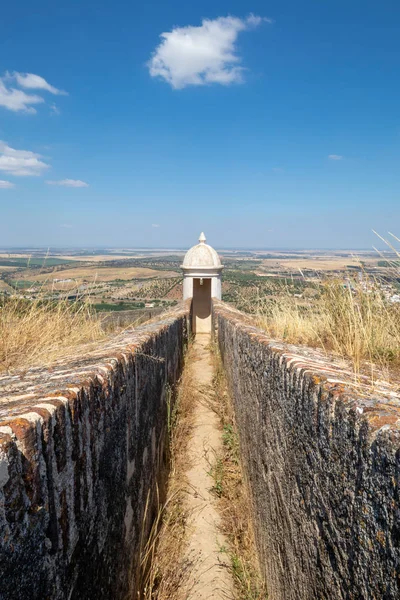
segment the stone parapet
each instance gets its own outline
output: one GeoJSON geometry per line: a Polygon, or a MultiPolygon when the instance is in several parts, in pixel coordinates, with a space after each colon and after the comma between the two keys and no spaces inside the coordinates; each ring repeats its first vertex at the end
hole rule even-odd
{"type": "Polygon", "coordinates": [[[355,379],[349,364],[341,359],[328,357],[321,351],[290,345],[271,339],[247,316],[219,301],[213,301],[213,317],[216,338],[231,390],[240,438],[242,456],[252,496],[257,540],[271,600],[379,600],[394,600],[400,597],[400,509],[399,504],[400,444],[400,399],[398,387],[382,381],[371,382],[366,376],[355,379]]]}
{"type": "Polygon", "coordinates": [[[125,332],[103,343],[86,355],[72,357],[45,369],[37,368],[10,376],[0,377],[0,600],[87,600],[97,598],[125,599],[128,592],[135,594],[140,541],[147,498],[149,522],[155,507],[152,495],[162,477],[166,459],[167,417],[172,388],[181,374],[185,346],[188,339],[188,316],[191,303],[183,303],[154,322],[125,332]]]}

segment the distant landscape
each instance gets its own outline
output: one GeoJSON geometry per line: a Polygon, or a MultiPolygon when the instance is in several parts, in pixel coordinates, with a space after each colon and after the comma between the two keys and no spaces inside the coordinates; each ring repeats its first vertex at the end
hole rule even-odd
{"type": "MultiPolygon", "coordinates": [[[[160,307],[167,308],[182,298],[182,278],[180,267],[185,251],[152,249],[134,250],[122,248],[44,250],[40,249],[20,249],[2,248],[0,252],[0,295],[34,299],[41,297],[45,299],[81,299],[89,302],[96,311],[108,312],[160,307]]],[[[386,251],[379,254],[375,251],[312,251],[306,250],[266,251],[250,250],[219,250],[224,267],[222,292],[224,300],[249,312],[256,310],[256,298],[278,296],[282,291],[299,297],[312,298],[318,284],[327,279],[347,280],[356,277],[360,280],[366,277],[379,278],[384,284],[388,298],[396,300],[400,282],[389,272],[398,259],[395,253],[386,251]]]]}

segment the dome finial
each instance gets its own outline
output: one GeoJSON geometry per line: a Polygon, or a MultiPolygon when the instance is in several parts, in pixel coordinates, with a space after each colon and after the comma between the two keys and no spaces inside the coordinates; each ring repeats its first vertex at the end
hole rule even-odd
{"type": "Polygon", "coordinates": [[[199,242],[201,243],[205,243],[206,242],[206,238],[204,233],[202,231],[199,238],[199,242]]]}

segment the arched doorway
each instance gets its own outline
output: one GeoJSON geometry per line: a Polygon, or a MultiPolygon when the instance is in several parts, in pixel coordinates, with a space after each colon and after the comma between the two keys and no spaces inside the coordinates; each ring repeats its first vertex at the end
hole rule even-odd
{"type": "Polygon", "coordinates": [[[207,333],[211,333],[211,278],[193,278],[193,285],[192,316],[192,330],[194,334],[207,333]]]}

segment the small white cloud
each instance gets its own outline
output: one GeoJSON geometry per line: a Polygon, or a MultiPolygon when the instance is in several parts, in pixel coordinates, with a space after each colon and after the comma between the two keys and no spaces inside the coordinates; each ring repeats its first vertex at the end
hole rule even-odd
{"type": "Polygon", "coordinates": [[[59,89],[51,85],[42,77],[38,75],[30,73],[21,73],[15,72],[11,74],[7,73],[6,77],[10,79],[15,79],[19,86],[28,89],[38,89],[50,92],[51,94],[58,95],[67,95],[67,92],[59,89]]]}
{"type": "Polygon", "coordinates": [[[25,93],[24,91],[13,88],[7,88],[0,77],[0,105],[9,110],[15,112],[23,112],[33,114],[37,112],[35,108],[32,105],[43,103],[44,99],[39,96],[25,93]]]}
{"type": "Polygon", "coordinates": [[[50,105],[50,113],[53,115],[60,115],[60,111],[61,112],[55,103],[54,103],[50,105]]]}
{"type": "Polygon", "coordinates": [[[89,187],[89,184],[83,181],[79,180],[68,179],[64,179],[64,180],[55,181],[51,181],[51,180],[46,181],[46,184],[51,185],[62,186],[66,187],[79,188],[84,188],[89,187]]]}
{"type": "Polygon", "coordinates": [[[201,26],[177,27],[170,32],[165,32],[160,35],[162,40],[155,50],[148,64],[150,76],[164,78],[174,89],[180,89],[190,85],[202,85],[217,83],[225,85],[242,82],[243,68],[239,64],[241,59],[237,54],[236,42],[239,32],[259,26],[263,21],[270,22],[272,21],[252,14],[244,19],[230,16],[217,18],[213,20],[203,19],[201,26]]]}
{"type": "Polygon", "coordinates": [[[250,26],[256,27],[264,22],[271,24],[275,21],[272,19],[265,17],[261,17],[250,13],[246,19],[246,23],[250,26]]]}
{"type": "Polygon", "coordinates": [[[39,159],[42,158],[40,154],[29,151],[13,149],[4,142],[0,140],[0,170],[15,176],[40,176],[45,170],[49,168],[49,165],[39,159]]]}
{"type": "Polygon", "coordinates": [[[161,226],[158,224],[152,224],[152,228],[158,228],[161,226]]]}
{"type": "Polygon", "coordinates": [[[9,181],[4,180],[0,180],[0,189],[11,189],[15,187],[15,184],[9,181]]]}
{"type": "Polygon", "coordinates": [[[283,173],[284,171],[284,169],[279,167],[273,167],[272,170],[273,172],[278,173],[283,173]]]}
{"type": "Polygon", "coordinates": [[[343,156],[334,154],[332,154],[327,157],[331,160],[333,160],[338,161],[343,159],[343,156]]]}
{"type": "Polygon", "coordinates": [[[16,72],[12,73],[6,72],[4,76],[0,78],[0,105],[9,110],[16,112],[23,112],[33,114],[37,112],[33,105],[44,103],[44,98],[36,94],[27,93],[23,90],[40,90],[48,92],[55,95],[66,95],[67,93],[52,86],[42,77],[37,75],[28,73],[24,74],[16,72]]]}
{"type": "Polygon", "coordinates": [[[70,229],[72,228],[72,225],[70,224],[61,224],[60,226],[61,228],[70,229]]]}

